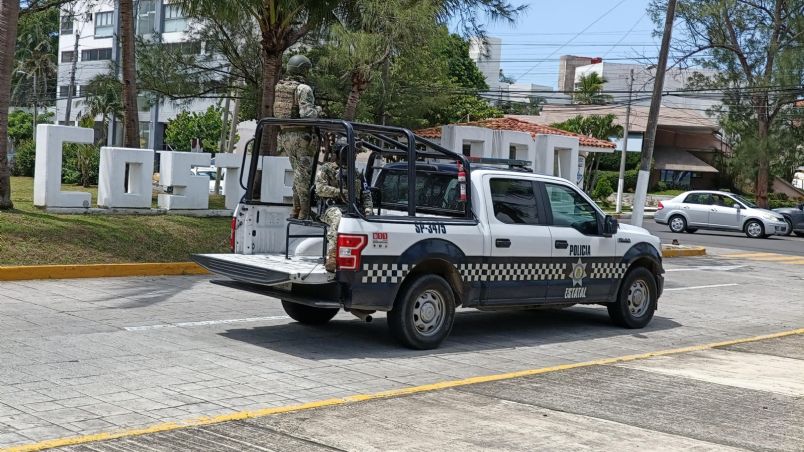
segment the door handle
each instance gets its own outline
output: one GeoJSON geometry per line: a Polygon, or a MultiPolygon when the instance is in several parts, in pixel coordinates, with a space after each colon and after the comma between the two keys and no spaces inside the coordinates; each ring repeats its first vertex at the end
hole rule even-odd
{"type": "Polygon", "coordinates": [[[495,246],[499,248],[508,248],[512,245],[510,239],[496,239],[495,242],[495,246]]]}
{"type": "Polygon", "coordinates": [[[682,206],[683,209],[689,209],[689,206],[682,206]]]}
{"type": "Polygon", "coordinates": [[[564,240],[556,240],[555,243],[555,248],[558,249],[567,249],[568,247],[568,242],[564,240]]]}

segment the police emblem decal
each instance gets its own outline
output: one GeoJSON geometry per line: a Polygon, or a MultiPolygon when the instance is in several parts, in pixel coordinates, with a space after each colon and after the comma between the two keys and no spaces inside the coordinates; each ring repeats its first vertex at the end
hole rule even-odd
{"type": "Polygon", "coordinates": [[[579,258],[577,263],[572,264],[569,276],[572,280],[574,286],[565,288],[564,299],[577,299],[586,297],[586,291],[587,287],[582,286],[583,279],[588,276],[586,270],[586,265],[579,258]]]}
{"type": "Polygon", "coordinates": [[[588,276],[586,272],[586,264],[582,263],[581,259],[579,258],[577,263],[572,264],[572,268],[569,276],[572,280],[574,286],[581,286],[584,278],[588,276]]]}

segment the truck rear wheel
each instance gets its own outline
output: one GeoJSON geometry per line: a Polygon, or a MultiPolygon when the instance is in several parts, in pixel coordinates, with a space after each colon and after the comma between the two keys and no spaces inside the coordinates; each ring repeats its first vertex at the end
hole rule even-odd
{"type": "Polygon", "coordinates": [[[622,327],[634,329],[642,328],[649,324],[657,307],[658,294],[654,275],[647,269],[643,267],[637,267],[630,271],[623,280],[617,298],[614,302],[607,305],[609,315],[613,322],[622,327]]]}
{"type": "Polygon", "coordinates": [[[325,324],[331,320],[340,310],[337,308],[319,308],[282,300],[282,305],[285,312],[294,320],[300,323],[308,325],[320,325],[325,324]]]}
{"type": "Polygon", "coordinates": [[[398,295],[393,308],[387,315],[388,325],[393,336],[405,346],[415,349],[436,349],[450,333],[453,325],[455,313],[455,301],[451,287],[442,277],[435,275],[423,275],[414,280],[398,295]]]}

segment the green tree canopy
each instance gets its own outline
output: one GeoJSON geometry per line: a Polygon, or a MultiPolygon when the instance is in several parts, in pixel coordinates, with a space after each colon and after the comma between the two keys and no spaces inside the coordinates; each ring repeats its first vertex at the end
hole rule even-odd
{"type": "Polygon", "coordinates": [[[229,124],[224,125],[222,119],[223,109],[217,106],[210,106],[204,113],[184,111],[168,122],[165,133],[165,143],[177,151],[191,151],[191,139],[200,138],[203,149],[207,152],[215,152],[218,148],[218,144],[223,126],[228,130],[229,124]]]}

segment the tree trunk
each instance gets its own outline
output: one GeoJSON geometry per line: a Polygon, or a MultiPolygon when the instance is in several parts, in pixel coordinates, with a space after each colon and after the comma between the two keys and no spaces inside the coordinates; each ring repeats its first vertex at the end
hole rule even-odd
{"type": "MultiPolygon", "coordinates": [[[[267,45],[264,37],[263,44],[263,70],[262,72],[263,80],[261,106],[261,117],[273,117],[273,111],[275,95],[275,88],[278,81],[281,69],[281,59],[284,50],[267,45]]],[[[260,155],[276,155],[276,145],[277,131],[275,127],[267,127],[263,129],[263,134],[259,151],[260,155]]]]}
{"type": "Polygon", "coordinates": [[[344,119],[348,121],[354,121],[356,115],[356,111],[361,97],[367,85],[367,80],[359,73],[355,71],[352,74],[350,91],[346,103],[344,113],[344,119]]]}
{"type": "Polygon", "coordinates": [[[8,116],[11,88],[11,79],[17,31],[17,24],[19,13],[19,2],[15,0],[0,0],[0,209],[9,209],[14,207],[11,200],[10,169],[8,162],[8,116]]]}
{"type": "Polygon", "coordinates": [[[386,57],[383,61],[381,73],[382,87],[382,95],[375,111],[375,123],[385,125],[386,121],[386,106],[388,94],[388,87],[390,83],[390,57],[386,57]]]}
{"type": "Polygon", "coordinates": [[[121,25],[120,29],[122,48],[123,104],[124,114],[124,147],[139,148],[139,122],[137,102],[135,46],[134,13],[133,0],[120,0],[120,15],[121,25]]]}
{"type": "Polygon", "coordinates": [[[768,141],[769,126],[769,122],[762,117],[762,111],[760,111],[760,117],[758,120],[758,142],[760,147],[759,151],[757,171],[756,176],[756,185],[755,189],[756,203],[760,208],[768,208],[769,169],[768,141]]]}

